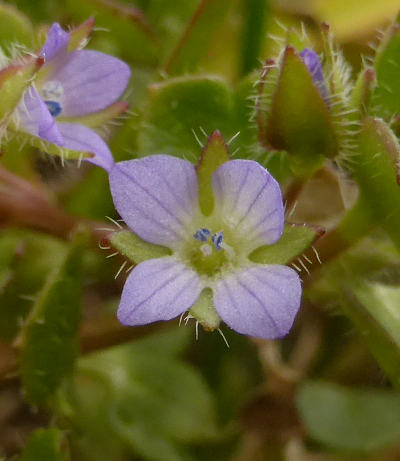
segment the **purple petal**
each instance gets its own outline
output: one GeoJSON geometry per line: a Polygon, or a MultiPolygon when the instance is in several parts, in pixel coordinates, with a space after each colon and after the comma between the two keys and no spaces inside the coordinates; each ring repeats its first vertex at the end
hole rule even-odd
{"type": "Polygon", "coordinates": [[[54,119],[51,115],[46,105],[39,95],[35,88],[32,86],[26,91],[22,100],[18,107],[19,119],[23,130],[35,136],[37,136],[53,144],[62,145],[63,139],[56,124],[54,119]]]}
{"type": "Polygon", "coordinates": [[[107,145],[98,134],[84,125],[69,123],[61,123],[57,123],[58,128],[63,137],[63,146],[69,149],[85,152],[90,152],[96,155],[92,158],[84,159],[87,161],[103,168],[108,172],[112,169],[114,162],[112,155],[107,145]]]}
{"type": "Polygon", "coordinates": [[[220,317],[227,325],[241,334],[268,339],[281,338],[289,332],[301,303],[301,284],[298,274],[290,267],[275,265],[263,266],[259,265],[240,270],[218,281],[214,288],[214,305],[220,317]]]}
{"type": "Polygon", "coordinates": [[[197,177],[194,166],[190,162],[166,155],[157,155],[139,159],[117,163],[111,171],[110,176],[110,187],[116,209],[129,227],[145,241],[173,248],[182,244],[188,237],[194,234],[193,219],[199,213],[198,202],[198,188],[197,177]]]}
{"type": "Polygon", "coordinates": [[[99,111],[107,107],[113,103],[119,98],[126,88],[130,77],[130,70],[128,65],[118,59],[100,52],[91,50],[81,50],[70,52],[63,62],[56,66],[54,71],[46,79],[50,81],[60,81],[63,87],[63,95],[61,103],[63,110],[63,116],[70,117],[80,116],[99,111]]]}
{"type": "Polygon", "coordinates": [[[325,85],[325,80],[323,74],[321,62],[317,53],[310,48],[306,48],[298,55],[301,57],[309,71],[315,84],[319,90],[323,98],[326,99],[327,95],[327,89],[325,85]]]}
{"type": "Polygon", "coordinates": [[[265,169],[255,161],[247,160],[232,160],[222,165],[214,174],[212,178],[212,186],[214,191],[216,211],[230,228],[240,237],[247,240],[253,248],[263,245],[275,243],[281,236],[284,224],[284,211],[279,183],[265,169]]]}
{"type": "Polygon", "coordinates": [[[133,269],[125,284],[117,315],[121,323],[125,325],[142,325],[161,320],[169,320],[181,314],[190,308],[196,301],[202,289],[202,285],[196,273],[171,256],[166,258],[154,259],[143,262],[133,269]]]}
{"type": "Polygon", "coordinates": [[[67,47],[70,39],[69,33],[65,32],[58,23],[53,23],[50,29],[45,43],[40,53],[42,55],[44,55],[46,62],[48,62],[55,58],[58,54],[62,54],[67,51],[67,47]]]}

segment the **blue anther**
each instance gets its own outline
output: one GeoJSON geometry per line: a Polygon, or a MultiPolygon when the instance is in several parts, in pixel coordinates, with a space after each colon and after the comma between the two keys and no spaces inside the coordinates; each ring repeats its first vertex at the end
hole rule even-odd
{"type": "Polygon", "coordinates": [[[45,101],[44,101],[50,113],[54,118],[58,116],[62,112],[62,108],[59,102],[55,101],[47,100],[45,101]]]}
{"type": "Polygon", "coordinates": [[[218,251],[220,251],[222,248],[222,244],[224,236],[224,233],[222,232],[216,232],[218,233],[214,233],[212,237],[212,242],[217,250],[218,251]]]}
{"type": "Polygon", "coordinates": [[[210,236],[211,235],[211,231],[209,229],[205,228],[201,228],[197,230],[193,237],[198,240],[202,242],[206,242],[210,236]]]}

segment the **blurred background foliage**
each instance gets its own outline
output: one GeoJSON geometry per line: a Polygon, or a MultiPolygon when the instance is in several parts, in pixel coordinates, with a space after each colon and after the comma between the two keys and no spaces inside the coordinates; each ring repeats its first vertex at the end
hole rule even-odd
{"type": "MultiPolygon", "coordinates": [[[[291,335],[279,342],[253,340],[223,329],[230,349],[216,332],[209,334],[201,331],[196,341],[193,322],[178,327],[177,322],[129,329],[121,327],[114,317],[126,272],[119,272],[123,257],[106,258],[113,253],[104,237],[116,225],[105,217],[116,218],[105,172],[87,165],[63,167],[60,162],[14,140],[4,144],[0,168],[0,457],[25,461],[128,461],[133,460],[166,461],[227,460],[238,461],[334,461],[351,459],[400,460],[400,265],[397,221],[387,220],[377,227],[361,205],[348,211],[359,189],[336,168],[321,168],[303,188],[291,220],[339,230],[352,243],[320,268],[314,255],[311,277],[304,276],[304,303],[291,335]]],[[[317,51],[323,50],[318,25],[328,22],[353,69],[353,80],[363,66],[361,55],[371,59],[382,33],[400,10],[400,0],[17,0],[0,3],[0,44],[6,52],[16,44],[38,51],[52,21],[69,28],[94,15],[97,26],[88,46],[119,57],[131,65],[132,77],[126,96],[132,111],[102,130],[117,161],[157,153],[175,154],[196,162],[209,133],[219,128],[235,157],[257,159],[272,171],[287,191],[292,176],[286,152],[272,154],[258,142],[257,126],[253,119],[255,87],[263,60],[280,52],[290,27],[300,31],[291,41],[302,49],[301,23],[317,51]]],[[[399,133],[395,117],[400,111],[400,47],[397,34],[375,66],[382,84],[374,95],[378,112],[399,133]]],[[[367,125],[360,149],[374,157],[379,140],[367,125]]],[[[378,208],[373,188],[363,195],[378,208]]],[[[368,177],[359,177],[360,189],[369,189],[368,177]]],[[[398,195],[385,197],[388,208],[397,200],[398,195]]]]}

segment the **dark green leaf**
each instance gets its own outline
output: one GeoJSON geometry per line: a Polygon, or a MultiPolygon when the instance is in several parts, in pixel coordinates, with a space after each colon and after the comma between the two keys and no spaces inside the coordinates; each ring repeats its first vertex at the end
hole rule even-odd
{"type": "Polygon", "coordinates": [[[44,430],[37,430],[28,440],[27,444],[18,460],[19,461],[67,461],[69,458],[62,450],[60,446],[63,438],[62,433],[56,429],[46,429],[44,430]]]}

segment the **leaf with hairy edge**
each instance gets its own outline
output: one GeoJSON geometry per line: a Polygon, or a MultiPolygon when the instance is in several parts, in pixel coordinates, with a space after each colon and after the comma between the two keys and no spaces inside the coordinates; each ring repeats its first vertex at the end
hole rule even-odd
{"type": "Polygon", "coordinates": [[[382,42],[381,46],[377,53],[375,67],[377,78],[377,85],[373,97],[374,112],[378,115],[389,118],[400,113],[400,89],[398,83],[400,79],[400,24],[394,24],[388,31],[382,42]]]}
{"type": "Polygon", "coordinates": [[[297,257],[302,255],[316,240],[322,236],[324,232],[322,229],[318,229],[304,225],[286,225],[281,238],[278,242],[272,245],[265,245],[253,251],[250,256],[251,261],[262,264],[286,264],[293,260],[297,257]]]}
{"type": "Polygon", "coordinates": [[[226,140],[238,133],[232,93],[229,87],[223,80],[213,77],[179,77],[160,84],[155,84],[150,87],[149,101],[144,111],[143,124],[138,136],[138,151],[140,156],[163,153],[176,156],[197,162],[199,150],[199,143],[204,144],[210,133],[218,129],[226,140]]]}
{"type": "Polygon", "coordinates": [[[211,182],[212,175],[221,165],[231,159],[228,152],[228,148],[220,132],[217,130],[212,133],[203,149],[200,160],[196,168],[199,185],[199,201],[201,210],[205,216],[211,215],[214,205],[214,200],[211,182]]]}
{"type": "Polygon", "coordinates": [[[83,235],[78,234],[60,264],[53,269],[34,306],[21,333],[18,343],[21,349],[20,360],[20,367],[21,377],[26,398],[31,404],[42,405],[55,393],[63,378],[71,373],[78,350],[78,329],[81,312],[81,281],[80,270],[83,246],[86,240],[83,235]]]}

